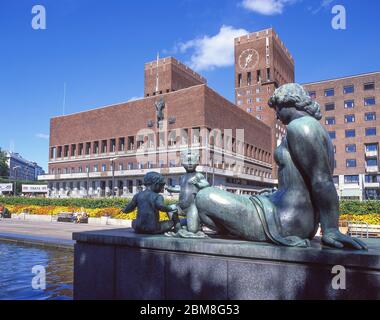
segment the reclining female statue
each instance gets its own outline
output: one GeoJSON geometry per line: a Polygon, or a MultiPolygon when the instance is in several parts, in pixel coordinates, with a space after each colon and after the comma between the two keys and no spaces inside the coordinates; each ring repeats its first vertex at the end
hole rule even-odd
{"type": "Polygon", "coordinates": [[[269,242],[281,245],[306,247],[310,245],[309,240],[314,239],[320,224],[323,235],[322,242],[326,245],[338,248],[346,247],[365,251],[366,245],[359,240],[342,234],[338,229],[339,215],[339,200],[333,180],[334,158],[333,145],[327,132],[318,121],[322,118],[319,105],[313,101],[303,87],[297,84],[286,84],[275,91],[269,102],[269,106],[275,110],[278,118],[287,128],[287,135],[275,152],[275,159],[279,167],[278,175],[279,183],[279,190],[271,194],[252,196],[236,195],[210,186],[197,176],[190,181],[199,188],[195,200],[201,222],[205,225],[221,234],[226,234],[253,241],[269,242]]]}

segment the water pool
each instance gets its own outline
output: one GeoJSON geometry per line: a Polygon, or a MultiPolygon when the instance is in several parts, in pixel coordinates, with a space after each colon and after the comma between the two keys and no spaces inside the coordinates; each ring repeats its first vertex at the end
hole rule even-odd
{"type": "Polygon", "coordinates": [[[23,245],[5,242],[0,242],[0,300],[68,300],[73,298],[73,252],[69,250],[48,248],[35,246],[23,245]],[[46,290],[37,289],[33,289],[32,280],[36,277],[37,273],[33,273],[32,270],[36,266],[43,266],[45,269],[46,281],[46,290]]]}

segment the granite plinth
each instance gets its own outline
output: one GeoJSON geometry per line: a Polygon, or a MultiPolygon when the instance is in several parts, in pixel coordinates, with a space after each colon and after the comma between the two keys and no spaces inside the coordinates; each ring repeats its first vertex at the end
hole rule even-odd
{"type": "Polygon", "coordinates": [[[80,299],[160,300],[171,299],[198,300],[203,299],[216,300],[279,299],[283,300],[296,299],[380,299],[380,240],[367,240],[369,251],[339,250],[323,247],[318,239],[314,240],[311,248],[287,248],[264,243],[256,243],[231,239],[212,238],[208,239],[175,239],[162,236],[152,236],[138,235],[128,228],[109,230],[74,233],[72,239],[76,240],[75,251],[74,274],[74,299],[80,299]],[[344,266],[346,270],[346,290],[335,290],[332,286],[332,280],[336,275],[332,273],[333,266],[344,266]]]}

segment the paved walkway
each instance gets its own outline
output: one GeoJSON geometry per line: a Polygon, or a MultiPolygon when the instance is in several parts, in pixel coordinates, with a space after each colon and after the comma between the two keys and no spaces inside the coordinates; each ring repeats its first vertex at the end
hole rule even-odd
{"type": "Polygon", "coordinates": [[[7,219],[2,219],[0,222],[0,241],[3,240],[13,241],[23,243],[29,243],[52,246],[65,247],[73,247],[75,241],[72,240],[72,234],[75,232],[79,232],[100,230],[119,229],[123,229],[119,226],[93,225],[68,223],[48,222],[40,222],[19,220],[7,219]]]}

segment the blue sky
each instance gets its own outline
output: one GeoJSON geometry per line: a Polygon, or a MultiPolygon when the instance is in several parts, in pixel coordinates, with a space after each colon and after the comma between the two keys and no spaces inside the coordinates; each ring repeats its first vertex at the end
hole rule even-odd
{"type": "Polygon", "coordinates": [[[375,0],[163,0],[134,1],[125,0],[1,0],[0,5],[0,94],[1,125],[0,147],[13,150],[47,168],[49,119],[62,113],[64,82],[67,86],[66,113],[72,113],[100,106],[126,101],[143,95],[143,64],[154,59],[158,50],[162,56],[172,55],[191,65],[207,78],[210,86],[228,99],[233,100],[233,67],[231,59],[231,37],[242,32],[274,27],[296,60],[296,81],[301,83],[354,74],[380,70],[380,51],[379,32],[380,2],[375,0]],[[345,6],[347,14],[347,30],[334,30],[330,24],[334,16],[330,11],[337,3],[345,6]],[[46,8],[46,30],[34,30],[31,26],[33,6],[39,4],[46,8]]]}

